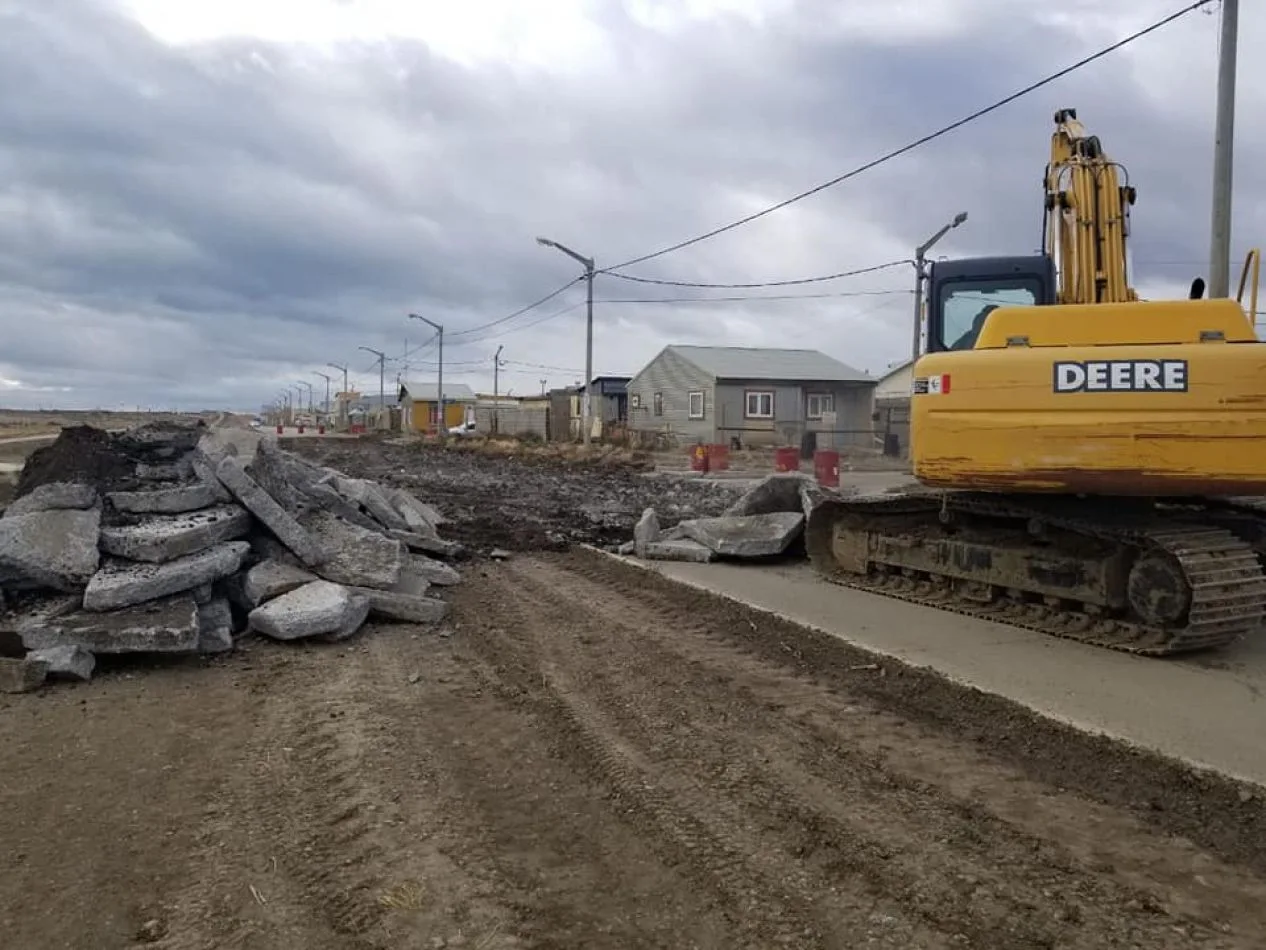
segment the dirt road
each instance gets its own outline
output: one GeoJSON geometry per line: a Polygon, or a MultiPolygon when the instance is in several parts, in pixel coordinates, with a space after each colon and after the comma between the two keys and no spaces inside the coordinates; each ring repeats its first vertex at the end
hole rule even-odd
{"type": "Polygon", "coordinates": [[[845,646],[580,551],[475,567],[454,594],[453,622],[441,635],[406,626],[370,628],[350,645],[289,647],[254,640],[228,658],[105,671],[89,686],[0,699],[0,739],[6,752],[0,802],[0,927],[6,947],[107,949],[146,945],[173,949],[330,950],[384,948],[874,947],[1085,948],[1257,947],[1266,922],[1266,830],[1262,804],[1216,782],[1029,718],[999,701],[893,665],[874,666],[845,646]]]}

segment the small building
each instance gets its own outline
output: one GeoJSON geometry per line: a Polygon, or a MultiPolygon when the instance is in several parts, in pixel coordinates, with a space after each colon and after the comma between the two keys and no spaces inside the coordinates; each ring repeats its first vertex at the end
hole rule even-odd
{"type": "MultiPolygon", "coordinates": [[[[431,431],[438,426],[438,386],[436,382],[402,381],[398,385],[397,400],[401,407],[407,428],[417,432],[431,431]]],[[[445,430],[473,420],[476,395],[467,384],[444,381],[444,424],[445,430]]]]}
{"type": "Polygon", "coordinates": [[[804,445],[808,433],[819,448],[872,447],[874,378],[817,350],[669,345],[627,383],[629,429],[645,434],[658,433],[667,444],[722,443],[738,446],[779,444],[804,445]]]}
{"type": "Polygon", "coordinates": [[[910,412],[914,362],[909,360],[892,366],[878,381],[875,390],[875,411],[876,437],[886,455],[909,458],[910,412]]]}

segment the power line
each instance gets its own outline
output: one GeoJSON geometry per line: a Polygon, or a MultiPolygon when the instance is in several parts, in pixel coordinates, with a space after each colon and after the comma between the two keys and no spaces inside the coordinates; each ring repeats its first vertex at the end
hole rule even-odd
{"type": "Polygon", "coordinates": [[[800,285],[822,282],[876,272],[894,267],[914,263],[909,258],[863,268],[815,277],[774,281],[743,283],[709,283],[656,279],[603,271],[598,272],[621,279],[641,283],[668,286],[700,288],[733,289],[746,289],[800,285]]]}
{"type": "Polygon", "coordinates": [[[1191,4],[1108,46],[969,115],[839,176],[764,209],[697,236],[632,259],[604,270],[608,273],[672,253],[737,228],[857,176],[949,133],[1071,73],[1163,27],[1176,20],[1209,4],[1214,0],[1196,0],[1191,4]]]}
{"type": "Polygon", "coordinates": [[[549,294],[505,316],[484,324],[464,330],[450,333],[448,337],[453,338],[478,332],[505,323],[538,307],[561,294],[572,286],[584,279],[583,277],[577,277],[570,280],[549,294]]]}

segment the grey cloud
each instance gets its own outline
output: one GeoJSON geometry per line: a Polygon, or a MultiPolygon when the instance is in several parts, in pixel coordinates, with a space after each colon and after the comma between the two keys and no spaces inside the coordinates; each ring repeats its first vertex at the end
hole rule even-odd
{"type": "MultiPolygon", "coordinates": [[[[583,307],[537,321],[584,298],[581,287],[494,331],[461,333],[503,315],[577,274],[576,264],[532,241],[544,233],[610,264],[715,226],[841,172],[1084,53],[1083,43],[991,3],[964,7],[964,36],[873,45],[828,26],[826,0],[802,0],[786,18],[755,28],[736,21],[701,23],[670,36],[637,25],[618,2],[604,2],[596,13],[612,40],[606,68],[584,76],[456,65],[413,41],[346,48],[330,61],[302,49],[243,40],[167,49],[108,5],[45,0],[0,29],[0,84],[24,91],[0,105],[0,310],[6,339],[0,370],[33,386],[73,386],[68,402],[255,405],[331,360],[369,368],[368,344],[399,356],[406,336],[415,347],[429,331],[404,317],[412,309],[445,322],[454,375],[487,387],[491,352],[502,340],[515,360],[582,367],[583,307]]],[[[952,254],[1029,250],[1038,240],[1041,174],[1054,107],[1074,104],[1140,186],[1134,253],[1140,261],[1200,260],[1206,252],[1209,135],[1173,131],[1120,60],[1111,60],[854,181],[730,234],[638,267],[635,272],[690,280],[742,280],[819,274],[901,256],[960,207],[972,218],[943,248],[952,254]]],[[[596,368],[630,372],[669,341],[820,345],[850,362],[876,369],[908,349],[909,296],[683,306],[598,305],[596,368]]],[[[1236,183],[1243,196],[1265,193],[1260,133],[1243,122],[1236,183]]],[[[693,295],[601,278],[598,298],[693,295]]],[[[840,290],[909,288],[905,270],[838,284],[840,290]]],[[[1257,233],[1264,222],[1256,205],[1240,205],[1236,233],[1257,233]]],[[[1156,264],[1140,275],[1178,283],[1190,268],[1156,264]]],[[[434,347],[414,357],[414,373],[433,373],[434,347]]],[[[536,370],[516,365],[517,382],[536,386],[536,370]]],[[[358,375],[376,390],[377,370],[358,375]]],[[[575,374],[541,372],[563,383],[575,374]]]]}

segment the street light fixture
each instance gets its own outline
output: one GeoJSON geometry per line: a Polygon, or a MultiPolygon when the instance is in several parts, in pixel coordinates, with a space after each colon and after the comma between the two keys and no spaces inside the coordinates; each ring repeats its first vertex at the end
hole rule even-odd
{"type": "Polygon", "coordinates": [[[408,318],[417,319],[429,325],[438,332],[438,368],[437,391],[437,434],[441,442],[445,440],[447,433],[447,429],[444,411],[445,404],[443,388],[443,341],[444,327],[437,322],[415,313],[409,313],[408,318]]]}
{"type": "Polygon", "coordinates": [[[582,436],[583,444],[588,447],[591,441],[591,393],[593,373],[592,362],[593,338],[593,297],[594,259],[584,256],[553,240],[538,236],[536,240],[538,244],[558,250],[582,264],[585,269],[587,289],[586,348],[585,380],[582,401],[582,436]]]}
{"type": "Polygon", "coordinates": [[[912,344],[912,361],[918,359],[920,352],[920,337],[923,315],[923,291],[925,276],[925,261],[927,252],[949,231],[963,224],[968,218],[967,212],[960,212],[948,223],[943,226],[925,242],[916,248],[915,262],[916,276],[915,301],[912,344]]]}
{"type": "Polygon", "coordinates": [[[358,349],[366,351],[376,355],[380,366],[380,405],[378,418],[381,427],[382,412],[385,412],[385,353],[375,349],[364,346],[359,346],[358,349]]]}

